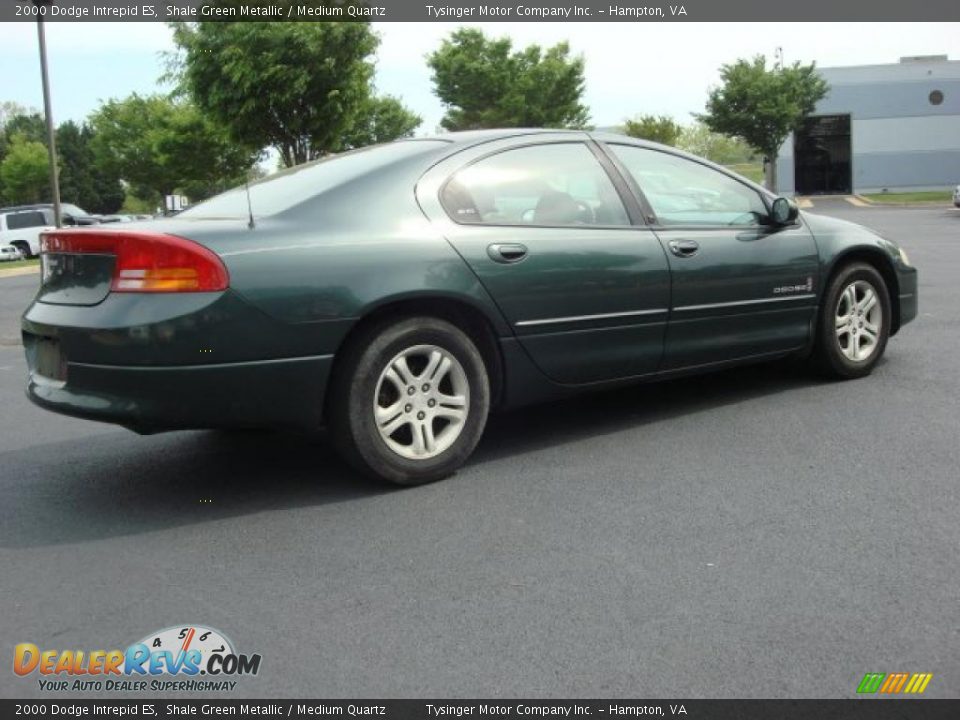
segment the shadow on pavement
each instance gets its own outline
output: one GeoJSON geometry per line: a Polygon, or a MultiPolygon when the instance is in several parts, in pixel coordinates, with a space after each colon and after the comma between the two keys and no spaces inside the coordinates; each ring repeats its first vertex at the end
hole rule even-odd
{"type": "MultiPolygon", "coordinates": [[[[19,548],[72,543],[143,533],[280,509],[352,502],[400,490],[363,478],[340,461],[324,437],[263,432],[186,432],[144,437],[121,431],[0,454],[5,479],[0,480],[0,492],[7,500],[0,525],[0,547],[19,548]]],[[[780,362],[655,384],[633,386],[492,416],[483,439],[468,466],[473,467],[546,448],[690,414],[804,387],[819,382],[793,364],[780,362]]]]}

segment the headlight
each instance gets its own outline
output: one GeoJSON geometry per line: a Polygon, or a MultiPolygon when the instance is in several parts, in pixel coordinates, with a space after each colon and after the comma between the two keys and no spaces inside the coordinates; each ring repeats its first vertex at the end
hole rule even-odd
{"type": "Polygon", "coordinates": [[[909,267],[912,267],[907,254],[902,248],[898,248],[900,259],[903,264],[909,267]]]}

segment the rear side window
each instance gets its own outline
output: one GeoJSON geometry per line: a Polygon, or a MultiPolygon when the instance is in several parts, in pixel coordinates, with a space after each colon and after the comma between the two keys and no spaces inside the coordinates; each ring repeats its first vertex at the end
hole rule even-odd
{"type": "MultiPolygon", "coordinates": [[[[255,216],[269,216],[291,208],[337,186],[401,161],[431,154],[448,145],[445,141],[422,140],[409,140],[377,145],[330,156],[283,170],[249,185],[250,203],[255,216]]],[[[246,217],[249,208],[245,186],[240,186],[185,210],[177,216],[183,218],[225,218],[246,217]]]]}
{"type": "Polygon", "coordinates": [[[610,179],[592,152],[582,142],[532,146],[508,150],[485,158],[462,169],[452,176],[442,190],[441,201],[448,214],[456,221],[462,223],[502,225],[563,226],[596,225],[618,226],[630,224],[626,211],[610,179]]]}
{"type": "Polygon", "coordinates": [[[748,186],[706,165],[665,152],[643,148],[615,144],[610,146],[645,195],[661,225],[731,225],[735,226],[764,224],[768,222],[768,211],[759,193],[748,186]]]}
{"type": "Polygon", "coordinates": [[[41,227],[47,224],[46,219],[42,212],[36,211],[14,213],[6,215],[6,224],[8,229],[14,230],[37,227],[41,227]]]}

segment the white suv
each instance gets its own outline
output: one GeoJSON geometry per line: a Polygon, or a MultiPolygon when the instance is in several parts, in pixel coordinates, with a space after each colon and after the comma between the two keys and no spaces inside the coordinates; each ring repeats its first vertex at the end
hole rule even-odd
{"type": "Polygon", "coordinates": [[[54,224],[52,210],[39,208],[35,209],[18,209],[0,210],[0,245],[11,245],[19,250],[22,257],[33,257],[40,253],[39,235],[42,231],[52,229],[54,224]]]}
{"type": "MultiPolygon", "coordinates": [[[[34,257],[40,253],[39,238],[40,233],[54,228],[54,215],[52,205],[46,204],[0,208],[0,245],[11,245],[17,248],[23,257],[34,257]]],[[[65,202],[61,207],[63,225],[88,225],[100,222],[76,206],[65,202]]]]}

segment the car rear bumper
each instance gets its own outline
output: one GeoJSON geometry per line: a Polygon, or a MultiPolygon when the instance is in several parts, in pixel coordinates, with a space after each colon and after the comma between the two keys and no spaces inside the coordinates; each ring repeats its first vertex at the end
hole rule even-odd
{"type": "Polygon", "coordinates": [[[30,362],[30,373],[26,390],[28,398],[40,407],[63,414],[122,425],[137,432],[146,433],[183,429],[246,427],[318,427],[321,422],[324,392],[333,356],[314,357],[237,363],[168,367],[113,366],[66,362],[62,379],[48,377],[38,372],[35,360],[30,362]]]}
{"type": "Polygon", "coordinates": [[[158,295],[112,293],[99,304],[88,306],[33,302],[22,318],[22,335],[29,372],[26,394],[38,406],[63,414],[119,424],[143,433],[179,429],[234,427],[317,427],[321,423],[325,390],[333,359],[333,349],[342,328],[331,323],[286,324],[270,318],[230,292],[158,295]]]}

